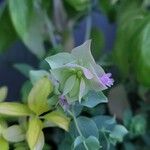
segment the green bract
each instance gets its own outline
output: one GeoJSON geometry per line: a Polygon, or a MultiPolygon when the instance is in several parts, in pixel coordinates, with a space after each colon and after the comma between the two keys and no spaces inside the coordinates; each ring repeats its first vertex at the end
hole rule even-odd
{"type": "Polygon", "coordinates": [[[96,63],[91,53],[90,46],[91,48],[91,40],[88,40],[80,46],[77,47],[72,50],[71,53],[65,53],[65,52],[54,55],[47,58],[46,59],[51,68],[50,72],[59,83],[59,89],[62,94],[66,96],[69,103],[73,102],[78,100],[81,101],[82,97],[86,95],[90,90],[99,91],[101,91],[107,88],[101,81],[100,78],[101,77],[105,74],[104,70],[97,64],[96,63]]]}

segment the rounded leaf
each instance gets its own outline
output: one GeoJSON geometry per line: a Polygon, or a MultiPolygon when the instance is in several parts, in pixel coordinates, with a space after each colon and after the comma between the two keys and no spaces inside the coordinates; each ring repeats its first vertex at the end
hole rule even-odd
{"type": "Polygon", "coordinates": [[[12,142],[20,142],[24,140],[25,138],[25,134],[22,128],[18,125],[14,125],[12,126],[11,126],[4,130],[3,135],[3,136],[7,141],[12,142]]]}
{"type": "Polygon", "coordinates": [[[5,100],[7,96],[8,88],[5,86],[4,86],[0,88],[0,102],[4,101],[5,100]]]}
{"type": "MultiPolygon", "coordinates": [[[[88,138],[89,136],[93,136],[97,138],[99,137],[99,132],[97,127],[95,123],[92,119],[82,116],[81,116],[77,118],[77,123],[80,130],[82,134],[85,138],[88,138]]],[[[74,124],[72,124],[70,128],[70,132],[74,139],[75,138],[78,136],[79,136],[79,134],[74,124]]]]}
{"type": "Polygon", "coordinates": [[[92,136],[88,137],[85,141],[86,146],[87,144],[88,150],[99,150],[101,148],[98,138],[94,137],[95,136],[92,136]]]}

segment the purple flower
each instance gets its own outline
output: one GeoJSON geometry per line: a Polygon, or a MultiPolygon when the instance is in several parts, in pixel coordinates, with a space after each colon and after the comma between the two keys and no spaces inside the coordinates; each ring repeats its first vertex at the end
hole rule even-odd
{"type": "Polygon", "coordinates": [[[69,109],[69,105],[67,101],[67,100],[64,95],[61,95],[59,98],[59,103],[63,108],[65,110],[69,109]]]}
{"type": "Polygon", "coordinates": [[[111,87],[113,85],[114,81],[114,79],[110,77],[113,75],[111,73],[107,73],[103,75],[99,78],[99,79],[102,84],[106,86],[111,87]]]}

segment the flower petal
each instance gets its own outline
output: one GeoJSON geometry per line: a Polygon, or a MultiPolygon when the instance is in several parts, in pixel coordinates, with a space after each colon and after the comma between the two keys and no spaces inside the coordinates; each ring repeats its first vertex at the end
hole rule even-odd
{"type": "Polygon", "coordinates": [[[93,66],[93,64],[96,64],[94,59],[91,53],[91,49],[90,51],[91,45],[91,40],[87,40],[86,42],[79,46],[73,49],[71,53],[77,60],[79,65],[84,66],[89,66],[90,62],[93,66]]]}
{"type": "Polygon", "coordinates": [[[79,101],[80,103],[82,98],[85,94],[85,89],[86,87],[85,82],[83,78],[82,77],[80,83],[79,96],[79,101]]]}
{"type": "Polygon", "coordinates": [[[73,75],[69,77],[66,81],[64,85],[63,94],[64,95],[65,95],[71,91],[75,83],[76,77],[76,75],[73,75]]]}
{"type": "Polygon", "coordinates": [[[75,61],[74,57],[70,54],[68,53],[62,52],[64,53],[59,53],[55,55],[48,57],[45,59],[47,61],[51,68],[52,69],[56,68],[61,67],[66,64],[71,62],[75,61]]]}
{"type": "Polygon", "coordinates": [[[89,69],[82,67],[83,71],[84,74],[87,79],[92,79],[93,77],[93,75],[89,69]]]}

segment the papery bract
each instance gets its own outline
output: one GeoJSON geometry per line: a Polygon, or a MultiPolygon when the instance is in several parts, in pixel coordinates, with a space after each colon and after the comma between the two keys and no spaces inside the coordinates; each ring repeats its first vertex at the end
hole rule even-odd
{"type": "MultiPolygon", "coordinates": [[[[101,91],[107,89],[107,86],[109,86],[113,84],[113,82],[104,84],[103,80],[106,74],[105,73],[101,66],[97,65],[91,53],[90,46],[91,48],[91,40],[88,40],[80,46],[77,47],[72,50],[71,53],[60,53],[50,57],[46,58],[46,60],[49,64],[51,68],[50,72],[59,83],[60,83],[59,88],[60,92],[63,93],[66,97],[69,103],[73,102],[78,100],[81,101],[82,97],[86,95],[90,90],[101,91]],[[103,77],[102,80],[100,80],[100,77],[103,77]]],[[[110,79],[109,81],[114,81],[110,79]]]]}

